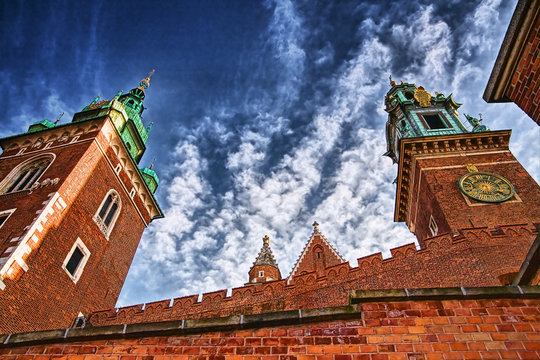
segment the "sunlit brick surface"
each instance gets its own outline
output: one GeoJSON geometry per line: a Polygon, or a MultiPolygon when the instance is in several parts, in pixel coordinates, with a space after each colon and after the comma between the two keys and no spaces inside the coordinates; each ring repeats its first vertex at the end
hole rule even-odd
{"type": "Polygon", "coordinates": [[[55,359],[78,360],[240,360],[360,360],[513,359],[540,359],[540,300],[514,299],[498,299],[494,300],[450,300],[434,301],[374,302],[361,304],[362,315],[355,319],[301,325],[239,330],[227,332],[208,332],[200,334],[181,336],[173,335],[117,339],[107,338],[95,341],[14,347],[1,349],[0,360],[38,360],[55,359]]]}

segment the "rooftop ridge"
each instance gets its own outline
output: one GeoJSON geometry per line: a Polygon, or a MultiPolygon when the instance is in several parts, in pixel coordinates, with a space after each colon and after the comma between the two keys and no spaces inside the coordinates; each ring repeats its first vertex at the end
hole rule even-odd
{"type": "MultiPolygon", "coordinates": [[[[491,228],[467,228],[454,235],[443,234],[427,239],[425,248],[417,250],[414,243],[407,244],[391,249],[391,257],[383,259],[381,252],[358,258],[358,267],[352,267],[346,262],[326,268],[323,276],[319,276],[314,272],[296,276],[293,283],[285,279],[233,288],[229,297],[225,289],[202,294],[201,302],[198,295],[193,295],[118,308],[97,311],[88,316],[92,325],[100,326],[184,319],[196,319],[220,316],[228,316],[241,311],[247,315],[266,312],[346,305],[348,300],[348,291],[354,289],[369,290],[382,288],[381,283],[391,283],[387,288],[400,288],[402,283],[407,282],[409,288],[433,287],[425,284],[434,284],[438,287],[465,286],[475,286],[479,282],[479,286],[491,286],[498,283],[498,279],[479,279],[456,274],[456,278],[461,277],[462,283],[457,283],[453,280],[441,280],[439,272],[454,266],[453,271],[481,271],[473,267],[465,268],[451,259],[445,259],[446,252],[461,253],[465,256],[474,256],[475,251],[485,253],[494,242],[503,241],[510,235],[514,241],[509,245],[526,252],[529,247],[523,246],[534,241],[532,235],[538,234],[538,228],[532,224],[512,224],[491,228]],[[434,256],[439,256],[441,260],[437,269],[429,268],[420,271],[416,266],[434,256]],[[315,304],[311,299],[302,301],[301,294],[318,291],[320,302],[315,304]]],[[[470,259],[464,258],[463,262],[471,262],[470,259]]],[[[517,256],[523,255],[517,251],[517,256]]]]}

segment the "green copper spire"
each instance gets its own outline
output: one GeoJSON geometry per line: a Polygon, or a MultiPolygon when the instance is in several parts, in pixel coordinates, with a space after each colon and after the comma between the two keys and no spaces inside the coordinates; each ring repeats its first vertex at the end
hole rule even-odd
{"type": "MultiPolygon", "coordinates": [[[[390,78],[391,88],[386,95],[385,100],[386,111],[389,115],[386,125],[387,151],[384,155],[391,157],[395,163],[399,158],[399,139],[404,138],[411,138],[466,133],[470,132],[459,119],[457,109],[462,105],[455,102],[451,94],[447,98],[442,94],[436,92],[434,97],[421,86],[417,88],[415,84],[404,83],[398,84],[390,78]]],[[[488,131],[487,127],[480,124],[480,120],[473,118],[466,115],[468,121],[473,127],[473,132],[488,131]]]]}
{"type": "Polygon", "coordinates": [[[151,164],[149,168],[144,168],[140,169],[140,171],[148,187],[152,193],[156,193],[155,192],[159,183],[159,179],[156,173],[152,168],[153,168],[153,164],[151,164]]]}
{"type": "Polygon", "coordinates": [[[130,90],[129,93],[124,94],[122,90],[118,92],[112,100],[101,100],[99,95],[87,106],[79,113],[75,114],[73,122],[88,120],[106,115],[110,116],[122,139],[127,150],[136,163],[139,163],[146,148],[145,145],[148,139],[148,135],[151,125],[145,127],[142,120],[142,114],[145,109],[143,102],[146,96],[145,91],[150,86],[150,79],[155,70],[152,70],[147,76],[140,81],[139,86],[130,90]],[[123,116],[111,116],[113,112],[120,112],[123,116]]]}

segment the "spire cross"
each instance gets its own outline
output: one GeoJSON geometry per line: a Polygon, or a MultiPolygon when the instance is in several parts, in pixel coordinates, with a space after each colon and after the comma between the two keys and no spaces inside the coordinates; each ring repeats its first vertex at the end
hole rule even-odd
{"type": "Polygon", "coordinates": [[[150,79],[153,74],[155,71],[155,69],[152,69],[152,71],[148,73],[147,77],[142,79],[139,84],[139,86],[138,88],[144,91],[146,89],[149,87],[150,79]]]}
{"type": "Polygon", "coordinates": [[[314,231],[318,232],[320,230],[318,229],[319,223],[317,221],[313,221],[315,222],[311,225],[314,227],[314,231]]]}
{"type": "Polygon", "coordinates": [[[64,114],[64,112],[62,112],[59,116],[54,123],[56,125],[60,120],[64,114]]]}

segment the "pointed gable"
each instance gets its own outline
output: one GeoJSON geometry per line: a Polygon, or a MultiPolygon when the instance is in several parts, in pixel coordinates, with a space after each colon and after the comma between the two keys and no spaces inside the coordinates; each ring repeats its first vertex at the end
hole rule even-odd
{"type": "Polygon", "coordinates": [[[306,273],[317,271],[317,273],[322,275],[326,268],[346,262],[342,257],[326,238],[325,236],[320,233],[317,222],[313,222],[314,229],[312,234],[289,276],[289,280],[296,276],[306,273]]]}

